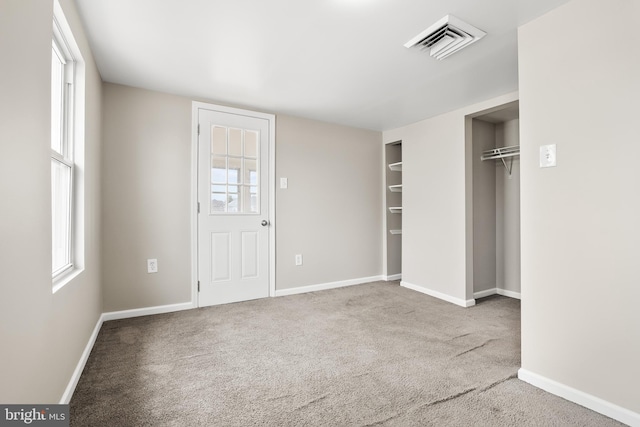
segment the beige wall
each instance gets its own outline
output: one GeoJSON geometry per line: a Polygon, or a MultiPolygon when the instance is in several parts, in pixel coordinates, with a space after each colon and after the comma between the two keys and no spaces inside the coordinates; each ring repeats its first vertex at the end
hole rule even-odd
{"type": "Polygon", "coordinates": [[[482,161],[481,156],[484,151],[496,147],[496,125],[473,118],[472,124],[473,166],[473,286],[474,293],[496,288],[496,161],[482,161]]]}
{"type": "MultiPolygon", "coordinates": [[[[511,169],[511,174],[509,175],[500,161],[495,161],[496,206],[496,288],[520,294],[521,290],[521,284],[520,229],[520,160],[519,155],[506,160],[511,169]]],[[[519,118],[496,124],[496,146],[501,147],[519,145],[519,118]]]]}
{"type": "Polygon", "coordinates": [[[511,93],[404,127],[383,132],[383,143],[402,140],[403,156],[403,206],[402,269],[403,281],[430,292],[441,294],[459,305],[473,299],[472,274],[472,247],[473,241],[472,210],[472,145],[465,132],[467,115],[517,100],[517,93],[511,93]]]}
{"type": "Polygon", "coordinates": [[[191,230],[190,226],[191,204],[191,101],[186,98],[106,83],[104,87],[104,142],[102,155],[103,173],[103,262],[104,312],[191,302],[191,230]],[[158,259],[158,273],[147,274],[147,260],[151,258],[158,259]]]}
{"type": "Polygon", "coordinates": [[[581,0],[571,2],[520,28],[519,33],[522,218],[522,367],[530,372],[639,413],[638,382],[640,378],[640,289],[638,272],[640,229],[638,114],[640,94],[640,58],[638,54],[640,11],[640,2],[633,0],[581,0]],[[538,164],[539,145],[557,143],[557,167],[541,169],[538,164]]]}
{"type": "Polygon", "coordinates": [[[383,226],[382,197],[383,186],[381,136],[379,132],[357,129],[286,116],[278,116],[276,126],[276,167],[277,181],[281,177],[288,177],[289,189],[277,189],[276,208],[277,222],[276,237],[277,263],[276,274],[277,290],[382,275],[382,243],[381,230],[383,226]],[[303,254],[303,266],[294,266],[294,254],[303,254]]]}
{"type": "MultiPolygon", "coordinates": [[[[191,231],[190,227],[191,167],[191,99],[112,84],[105,84],[103,167],[104,171],[103,236],[104,288],[105,312],[188,302],[191,298],[191,231]],[[158,258],[159,273],[146,274],[146,258],[158,258]]],[[[276,175],[289,178],[289,189],[276,189],[276,286],[277,290],[381,275],[381,237],[382,220],[380,189],[382,185],[380,133],[285,116],[276,116],[276,175]],[[294,255],[303,254],[303,267],[294,266],[294,255]]]]}
{"type": "Polygon", "coordinates": [[[55,403],[59,402],[101,313],[99,228],[100,224],[100,143],[101,83],[72,0],[62,0],[61,4],[86,63],[85,190],[84,230],[85,234],[85,271],[56,293],[52,294],[51,269],[51,189],[50,154],[51,52],[53,5],[52,0],[0,0],[0,54],[3,60],[0,70],[0,116],[2,120],[0,138],[3,154],[0,158],[0,197],[2,201],[2,220],[0,224],[0,343],[0,403],[55,403]]]}

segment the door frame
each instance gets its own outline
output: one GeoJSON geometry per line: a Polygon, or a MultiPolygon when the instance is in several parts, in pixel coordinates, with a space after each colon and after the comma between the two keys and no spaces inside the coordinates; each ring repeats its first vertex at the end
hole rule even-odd
{"type": "Polygon", "coordinates": [[[192,284],[191,301],[194,308],[199,307],[198,292],[198,185],[198,139],[199,110],[207,110],[252,117],[267,120],[269,124],[269,157],[268,161],[269,169],[268,187],[269,191],[269,219],[270,223],[269,230],[269,297],[275,297],[275,291],[276,250],[275,245],[276,215],[275,202],[276,186],[275,163],[275,136],[276,116],[271,114],[201,102],[192,101],[192,153],[191,176],[191,250],[192,284]]]}

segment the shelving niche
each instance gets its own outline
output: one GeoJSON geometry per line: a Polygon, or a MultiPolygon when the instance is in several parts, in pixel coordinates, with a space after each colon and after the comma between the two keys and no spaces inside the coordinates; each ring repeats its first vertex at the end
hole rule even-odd
{"type": "Polygon", "coordinates": [[[403,166],[402,157],[402,146],[400,141],[385,145],[385,177],[386,211],[385,215],[386,221],[386,277],[390,280],[394,280],[401,277],[401,257],[402,235],[402,194],[403,190],[402,177],[402,170],[403,166]]]}
{"type": "Polygon", "coordinates": [[[398,162],[390,164],[388,166],[391,171],[396,171],[401,172],[402,170],[402,162],[398,162]]]}

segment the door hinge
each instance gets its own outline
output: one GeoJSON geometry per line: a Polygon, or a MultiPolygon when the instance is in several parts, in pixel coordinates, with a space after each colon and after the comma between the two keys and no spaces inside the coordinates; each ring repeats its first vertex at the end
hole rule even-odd
{"type": "Polygon", "coordinates": [[[200,281],[197,281],[197,291],[200,292],[200,281]]]}
{"type": "Polygon", "coordinates": [[[200,135],[200,124],[198,124],[197,127],[197,134],[200,135]]]}
{"type": "Polygon", "coordinates": [[[197,202],[197,213],[200,213],[200,202],[197,202]]]}

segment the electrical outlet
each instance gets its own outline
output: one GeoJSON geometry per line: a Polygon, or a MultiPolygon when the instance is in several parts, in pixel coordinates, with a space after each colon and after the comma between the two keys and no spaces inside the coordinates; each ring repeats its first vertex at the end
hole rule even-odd
{"type": "Polygon", "coordinates": [[[302,254],[299,254],[295,255],[295,264],[296,266],[300,266],[304,263],[303,262],[302,254]]]}
{"type": "Polygon", "coordinates": [[[158,271],[158,264],[157,259],[148,259],[147,262],[147,269],[148,273],[157,273],[158,271]]]}
{"type": "Polygon", "coordinates": [[[556,144],[540,146],[540,155],[539,164],[540,168],[555,167],[557,163],[556,162],[556,144]]]}

